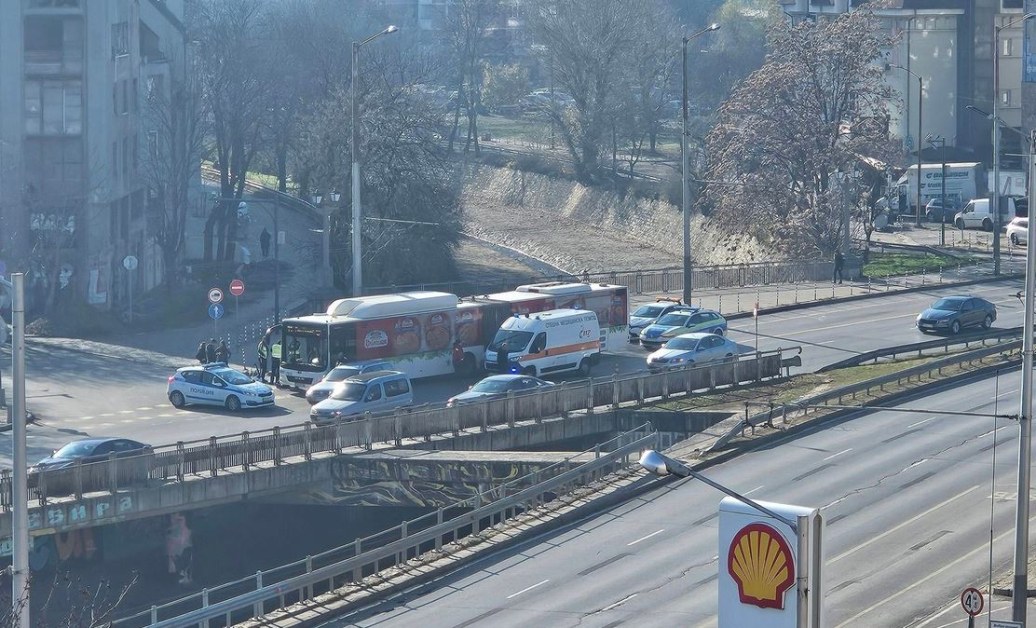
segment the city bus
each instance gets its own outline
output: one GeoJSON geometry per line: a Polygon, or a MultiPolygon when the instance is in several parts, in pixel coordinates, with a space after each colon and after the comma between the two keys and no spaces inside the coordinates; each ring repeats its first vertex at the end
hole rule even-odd
{"type": "Polygon", "coordinates": [[[450,293],[422,291],[339,299],[331,303],[323,313],[285,319],[268,331],[261,343],[282,342],[281,374],[295,387],[304,388],[320,380],[334,365],[360,363],[371,360],[385,361],[414,379],[454,373],[471,374],[482,368],[485,350],[503,321],[511,316],[565,308],[592,310],[599,316],[604,342],[603,350],[626,343],[628,333],[628,295],[626,286],[598,284],[552,282],[519,286],[513,291],[462,298],[450,293]],[[454,367],[453,348],[456,342],[463,348],[464,358],[459,367],[454,367]]]}

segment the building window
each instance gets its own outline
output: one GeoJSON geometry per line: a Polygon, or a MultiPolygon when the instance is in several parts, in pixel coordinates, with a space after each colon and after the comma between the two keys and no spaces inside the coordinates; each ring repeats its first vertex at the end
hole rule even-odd
{"type": "Polygon", "coordinates": [[[32,135],[57,135],[78,134],[82,133],[82,89],[80,81],[35,81],[27,80],[24,84],[24,112],[26,133],[32,135]]]}
{"type": "Polygon", "coordinates": [[[112,58],[114,59],[129,54],[129,26],[128,22],[119,22],[111,26],[111,38],[112,58]]]}
{"type": "Polygon", "coordinates": [[[133,111],[136,112],[139,110],[139,95],[138,91],[139,87],[138,79],[133,77],[132,82],[132,87],[131,98],[133,111]]]}
{"type": "Polygon", "coordinates": [[[1014,55],[1013,48],[1013,38],[1004,38],[1001,42],[1002,49],[1001,52],[1001,56],[1006,57],[1010,57],[1014,55]]]}
{"type": "Polygon", "coordinates": [[[132,139],[132,171],[135,175],[139,170],[139,145],[138,136],[134,135],[132,139]]]}
{"type": "Polygon", "coordinates": [[[74,8],[80,6],[80,0],[29,0],[29,8],[74,8]]]}
{"type": "Polygon", "coordinates": [[[25,143],[25,164],[28,181],[38,189],[47,191],[54,194],[75,192],[83,182],[83,151],[81,138],[63,138],[28,138],[25,143]]]}
{"type": "Polygon", "coordinates": [[[1024,7],[1024,0],[1002,0],[1001,5],[1001,10],[1022,10],[1024,7]]]}
{"type": "Polygon", "coordinates": [[[122,143],[122,173],[124,177],[129,176],[130,155],[129,138],[123,138],[122,143]]]}
{"type": "Polygon", "coordinates": [[[112,144],[112,159],[110,171],[113,173],[113,179],[118,180],[119,176],[118,161],[118,141],[114,141],[112,144]]]}
{"type": "Polygon", "coordinates": [[[1002,90],[1000,98],[1002,106],[1011,106],[1012,102],[1011,95],[1011,90],[1002,90]]]}

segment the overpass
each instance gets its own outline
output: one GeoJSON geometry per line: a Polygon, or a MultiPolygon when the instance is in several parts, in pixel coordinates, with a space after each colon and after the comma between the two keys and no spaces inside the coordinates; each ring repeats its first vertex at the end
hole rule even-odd
{"type": "MultiPolygon", "coordinates": [[[[297,499],[300,494],[318,504],[323,500],[353,504],[434,505],[457,502],[506,479],[535,473],[565,458],[562,454],[513,451],[630,429],[644,420],[630,411],[652,400],[778,377],[797,357],[785,358],[781,350],[748,355],[720,365],[571,382],[543,391],[450,408],[424,408],[383,416],[369,416],[359,421],[321,426],[311,424],[175,444],[135,458],[118,458],[30,475],[30,532],[38,536],[250,499],[297,499]]],[[[0,472],[0,554],[8,549],[11,527],[12,481],[10,470],[0,472]]],[[[684,434],[702,429],[716,419],[680,415],[670,418],[671,432],[684,434]]]]}

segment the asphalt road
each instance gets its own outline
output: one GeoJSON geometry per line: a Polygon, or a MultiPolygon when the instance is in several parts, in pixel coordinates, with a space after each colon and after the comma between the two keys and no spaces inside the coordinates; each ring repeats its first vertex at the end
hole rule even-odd
{"type": "MultiPolygon", "coordinates": [[[[1017,431],[1011,420],[885,411],[845,419],[770,443],[706,471],[708,477],[754,498],[821,508],[825,521],[824,626],[946,626],[963,617],[958,598],[961,589],[986,583],[991,564],[995,573],[1009,568],[1012,551],[1017,431]]],[[[526,626],[717,625],[717,508],[722,495],[695,480],[647,479],[654,487],[631,501],[461,570],[420,590],[407,592],[374,608],[326,625],[396,627],[526,626]]],[[[904,404],[904,408],[990,413],[1015,411],[1020,380],[1016,371],[997,379],[987,378],[904,404]]],[[[994,618],[1004,618],[1005,601],[993,601],[994,618]]]]}
{"type": "MultiPolygon", "coordinates": [[[[69,440],[89,435],[119,435],[158,445],[298,424],[307,421],[309,406],[301,395],[284,388],[277,393],[277,407],[236,415],[218,409],[196,408],[178,410],[171,407],[165,395],[170,367],[125,359],[115,351],[105,354],[40,347],[29,341],[27,351],[27,405],[40,419],[29,431],[29,460],[39,459],[69,440]]],[[[854,354],[878,348],[930,339],[913,328],[915,314],[938,296],[960,291],[949,288],[810,307],[796,311],[760,316],[758,323],[758,347],[763,350],[802,345],[804,370],[812,370],[854,354]]],[[[1022,323],[1019,303],[1013,295],[1021,288],[1021,281],[1004,281],[971,287],[968,292],[992,299],[1000,310],[997,326],[1016,326],[1022,323]]],[[[643,370],[647,352],[637,345],[625,345],[603,359],[594,372],[595,377],[643,370]]],[[[447,377],[415,382],[416,403],[441,403],[475,381],[447,377]]],[[[749,352],[755,347],[755,320],[744,319],[731,322],[729,336],[749,352]]],[[[10,465],[10,435],[0,433],[0,465],[10,465]]],[[[2,376],[9,382],[9,361],[3,360],[2,376]]]]}

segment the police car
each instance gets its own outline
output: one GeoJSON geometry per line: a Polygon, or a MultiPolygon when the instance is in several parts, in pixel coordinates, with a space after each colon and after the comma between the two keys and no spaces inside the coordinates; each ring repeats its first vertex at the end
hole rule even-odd
{"type": "Polygon", "coordinates": [[[175,374],[168,378],[167,394],[171,404],[178,409],[186,405],[197,404],[222,406],[231,411],[236,411],[242,408],[254,408],[274,405],[274,392],[269,386],[255,381],[243,373],[229,367],[224,363],[213,363],[209,364],[179,368],[175,374]]]}
{"type": "Polygon", "coordinates": [[[653,352],[674,337],[690,332],[705,332],[724,335],[727,330],[727,321],[717,312],[712,310],[697,308],[675,310],[662,316],[658,320],[644,328],[640,336],[640,345],[653,352]]]}

